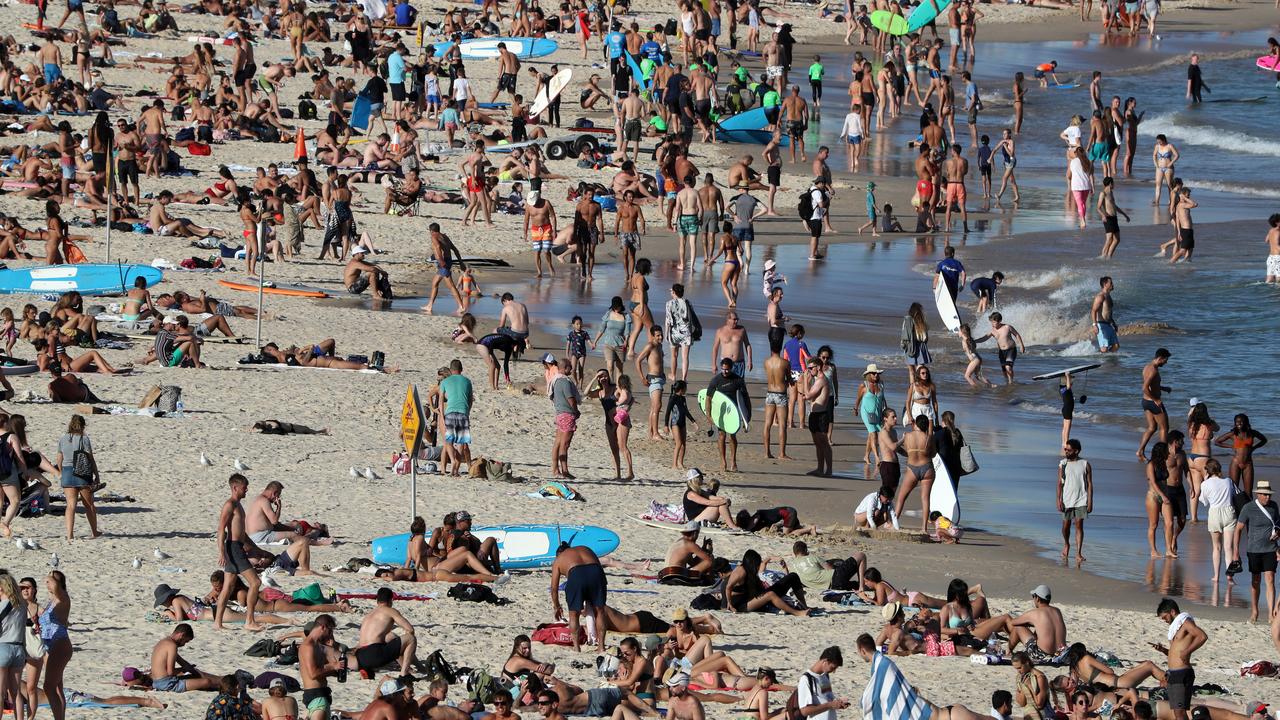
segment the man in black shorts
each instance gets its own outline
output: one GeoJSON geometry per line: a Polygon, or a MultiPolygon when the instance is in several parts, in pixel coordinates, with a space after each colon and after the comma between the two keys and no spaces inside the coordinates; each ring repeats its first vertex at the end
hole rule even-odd
{"type": "MultiPolygon", "coordinates": [[[[832,449],[827,434],[833,416],[829,409],[833,400],[830,383],[822,369],[822,361],[815,357],[808,361],[808,370],[810,378],[808,390],[804,397],[805,401],[811,402],[811,411],[808,417],[808,426],[814,443],[817,462],[817,468],[808,474],[828,478],[832,472],[832,449]]],[[[821,230],[821,219],[810,222],[811,228],[815,223],[821,230]]]]}
{"type": "MultiPolygon", "coordinates": [[[[607,581],[598,557],[589,547],[568,547],[567,543],[563,543],[556,551],[556,558],[553,563],[550,583],[553,613],[556,620],[562,619],[563,614],[559,599],[560,576],[565,575],[564,591],[570,630],[575,651],[580,649],[579,629],[581,612],[590,607],[597,628],[604,627],[603,612],[607,599],[607,581]]],[[[597,632],[598,647],[602,653],[605,647],[606,639],[604,632],[597,632]]]]}
{"type": "Polygon", "coordinates": [[[1260,585],[1264,588],[1265,618],[1270,619],[1274,594],[1274,580],[1277,567],[1276,549],[1280,531],[1276,524],[1280,521],[1280,508],[1271,499],[1272,489],[1269,480],[1258,480],[1254,487],[1255,502],[1244,505],[1238,513],[1236,530],[1237,547],[1245,551],[1251,576],[1251,605],[1250,622],[1255,622],[1259,616],[1259,595],[1260,585]]]}

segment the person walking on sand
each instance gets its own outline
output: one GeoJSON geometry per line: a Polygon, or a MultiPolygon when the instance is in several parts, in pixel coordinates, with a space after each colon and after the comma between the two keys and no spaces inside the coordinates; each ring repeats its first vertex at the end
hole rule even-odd
{"type": "Polygon", "coordinates": [[[1078,439],[1069,438],[1064,448],[1065,457],[1059,462],[1057,489],[1057,510],[1062,513],[1062,528],[1063,546],[1060,558],[1065,562],[1069,556],[1071,530],[1074,525],[1077,545],[1076,560],[1078,565],[1087,559],[1082,555],[1084,536],[1084,521],[1088,514],[1092,512],[1093,497],[1092,469],[1089,462],[1080,456],[1082,446],[1078,439]]]}
{"type": "Polygon", "coordinates": [[[593,622],[588,624],[588,640],[595,635],[600,652],[604,651],[607,638],[603,619],[607,598],[607,579],[599,558],[594,551],[587,547],[569,547],[567,543],[562,543],[557,549],[551,572],[550,586],[551,602],[554,619],[558,621],[564,619],[564,611],[559,600],[560,580],[564,578],[565,603],[568,610],[568,622],[575,652],[580,650],[579,630],[581,614],[588,609],[593,622]]]}
{"type": "MultiPolygon", "coordinates": [[[[1241,569],[1237,560],[1238,552],[1236,541],[1236,512],[1232,502],[1236,491],[1229,479],[1221,476],[1221,465],[1217,460],[1211,459],[1205,463],[1206,478],[1201,483],[1199,502],[1206,506],[1206,521],[1211,540],[1214,575],[1212,584],[1217,585],[1221,577],[1223,560],[1228,564],[1226,568],[1229,581],[1233,579],[1234,574],[1241,569]]],[[[1170,534],[1167,528],[1166,535],[1170,534]]]]}
{"type": "Polygon", "coordinates": [[[1118,330],[1114,317],[1114,304],[1111,294],[1114,289],[1113,279],[1109,276],[1103,276],[1099,281],[1100,291],[1095,295],[1091,307],[1091,322],[1094,326],[1100,352],[1119,352],[1118,330]]]}
{"type": "Polygon", "coordinates": [[[245,628],[251,630],[261,630],[263,626],[257,623],[255,615],[261,582],[246,553],[244,541],[248,540],[245,528],[245,512],[241,503],[247,494],[248,482],[245,476],[237,473],[230,476],[229,481],[231,496],[222,506],[216,532],[219,551],[219,563],[224,573],[223,588],[218,597],[215,612],[214,629],[223,629],[223,618],[238,575],[243,579],[249,590],[245,611],[245,628]]]}
{"type": "Polygon", "coordinates": [[[1157,348],[1152,360],[1146,364],[1143,371],[1142,406],[1147,424],[1142,436],[1136,455],[1145,461],[1147,444],[1159,429],[1159,441],[1169,442],[1168,417],[1167,412],[1161,400],[1162,392],[1168,392],[1169,388],[1161,384],[1160,368],[1164,366],[1171,355],[1170,351],[1164,348],[1157,348]]]}
{"type": "Polygon", "coordinates": [[[1189,613],[1181,612],[1176,602],[1169,598],[1163,598],[1157,608],[1157,616],[1169,626],[1167,635],[1169,646],[1152,642],[1151,647],[1168,657],[1165,681],[1167,689],[1167,700],[1175,720],[1188,720],[1188,711],[1191,706],[1195,676],[1191,661],[1191,655],[1206,643],[1208,638],[1206,633],[1189,613]]]}
{"type": "Polygon", "coordinates": [[[92,539],[102,536],[97,527],[97,513],[93,498],[94,486],[100,479],[92,446],[85,434],[85,419],[76,413],[69,422],[66,433],[59,440],[56,467],[60,468],[62,486],[67,500],[65,518],[67,540],[73,539],[77,500],[84,504],[86,518],[89,524],[92,539]]]}
{"type": "Polygon", "coordinates": [[[793,459],[786,455],[786,448],[790,405],[788,392],[792,383],[791,372],[791,363],[780,355],[783,347],[782,337],[770,337],[770,355],[764,363],[767,382],[765,400],[765,421],[763,433],[763,442],[766,458],[770,459],[774,458],[772,450],[772,429],[777,425],[779,436],[779,458],[788,460],[793,459]]]}
{"type": "Polygon", "coordinates": [[[1271,618],[1274,595],[1274,582],[1277,565],[1276,541],[1280,538],[1280,529],[1276,525],[1280,520],[1280,509],[1272,499],[1271,482],[1261,479],[1254,487],[1254,501],[1246,503],[1239,511],[1235,531],[1236,549],[1242,548],[1241,539],[1245,541],[1243,547],[1247,556],[1251,578],[1250,622],[1256,622],[1259,616],[1259,596],[1260,584],[1266,588],[1264,598],[1267,618],[1271,618]]]}

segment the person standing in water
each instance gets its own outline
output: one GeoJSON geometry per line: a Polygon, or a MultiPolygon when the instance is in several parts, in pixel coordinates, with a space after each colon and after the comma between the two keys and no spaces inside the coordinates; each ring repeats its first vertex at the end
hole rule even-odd
{"type": "Polygon", "coordinates": [[[1269,228],[1265,240],[1268,246],[1268,256],[1265,262],[1267,283],[1275,283],[1280,282],[1280,212],[1272,215],[1268,218],[1269,228]]]}
{"type": "Polygon", "coordinates": [[[1161,384],[1160,368],[1166,365],[1171,355],[1170,351],[1162,347],[1156,350],[1153,358],[1143,369],[1142,406],[1147,425],[1136,453],[1139,458],[1144,460],[1147,444],[1158,429],[1160,442],[1168,442],[1168,417],[1167,412],[1161,400],[1162,393],[1170,390],[1161,384]]]}
{"type": "Polygon", "coordinates": [[[1191,215],[1191,210],[1199,206],[1191,197],[1191,189],[1184,185],[1179,191],[1177,206],[1174,212],[1175,225],[1178,235],[1178,244],[1170,259],[1170,264],[1175,264],[1179,262],[1190,262],[1195,248],[1195,242],[1193,221],[1191,215]]]}
{"type": "Polygon", "coordinates": [[[1118,215],[1123,215],[1127,223],[1132,221],[1129,215],[1117,205],[1114,196],[1114,178],[1109,176],[1102,179],[1103,188],[1097,199],[1097,210],[1102,217],[1104,232],[1104,243],[1099,259],[1111,259],[1117,249],[1120,239],[1118,215]]]}
{"type": "Polygon", "coordinates": [[[1186,98],[1193,103],[1197,104],[1202,102],[1201,92],[1211,92],[1209,86],[1203,81],[1201,69],[1199,65],[1199,58],[1198,54],[1194,53],[1190,55],[1190,64],[1187,71],[1187,83],[1186,98]]]}
{"type": "Polygon", "coordinates": [[[1110,276],[1104,276],[1099,280],[1100,290],[1094,297],[1091,309],[1091,321],[1094,326],[1100,352],[1119,352],[1118,329],[1113,316],[1114,304],[1111,294],[1114,289],[1114,282],[1110,276]]]}

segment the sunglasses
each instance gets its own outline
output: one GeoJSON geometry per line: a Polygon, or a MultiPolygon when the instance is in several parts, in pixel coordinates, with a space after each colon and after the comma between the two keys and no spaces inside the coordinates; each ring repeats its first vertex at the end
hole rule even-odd
{"type": "Polygon", "coordinates": [[[508,701],[494,701],[494,705],[498,707],[510,707],[512,702],[508,701]]]}
{"type": "Polygon", "coordinates": [[[538,700],[536,704],[539,706],[550,706],[552,703],[552,701],[544,700],[538,700]]]}

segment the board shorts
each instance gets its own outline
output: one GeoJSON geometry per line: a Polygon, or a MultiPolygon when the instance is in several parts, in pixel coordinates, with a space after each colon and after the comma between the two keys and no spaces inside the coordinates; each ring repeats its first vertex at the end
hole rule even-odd
{"type": "Polygon", "coordinates": [[[404,83],[391,83],[389,86],[393,101],[401,102],[406,99],[405,87],[404,83]]]}
{"type": "Polygon", "coordinates": [[[1272,551],[1258,553],[1250,552],[1246,553],[1247,555],[1249,571],[1255,575],[1267,572],[1275,572],[1277,568],[1276,552],[1272,551]]]}
{"type": "Polygon", "coordinates": [[[1087,506],[1080,506],[1068,508],[1062,513],[1064,520],[1083,520],[1088,516],[1087,506]]]}
{"type": "Polygon", "coordinates": [[[252,567],[242,544],[228,539],[225,543],[224,547],[227,559],[225,564],[222,569],[224,573],[239,575],[249,571],[252,567]]]}
{"type": "Polygon", "coordinates": [[[1012,368],[1016,361],[1018,351],[1016,346],[1005,349],[998,349],[998,354],[1000,365],[1003,367],[1008,367],[1012,368]]]}
{"type": "Polygon", "coordinates": [[[1114,215],[1108,215],[1103,217],[1103,228],[1105,233],[1112,234],[1119,234],[1119,229],[1118,216],[1114,215]]]}
{"type": "Polygon", "coordinates": [[[180,693],[185,693],[187,690],[185,680],[180,679],[175,676],[164,676],[166,677],[154,678],[152,688],[157,691],[180,693]]]}
{"type": "Polygon", "coordinates": [[[765,404],[767,406],[773,405],[771,406],[785,407],[787,404],[787,393],[779,391],[766,391],[765,404]]]}
{"type": "Polygon", "coordinates": [[[1107,348],[1119,345],[1116,327],[1113,322],[1097,322],[1096,326],[1098,333],[1097,337],[1099,349],[1105,351],[1107,348]]]}
{"type": "Polygon", "coordinates": [[[635,251],[640,249],[641,243],[641,235],[637,232],[621,232],[619,236],[620,245],[625,248],[635,251]]]}
{"type": "Polygon", "coordinates": [[[766,67],[766,75],[769,80],[780,78],[783,74],[783,67],[779,65],[775,65],[766,67]]]}
{"type": "Polygon", "coordinates": [[[955,46],[960,45],[960,32],[958,28],[950,28],[948,37],[950,45],[955,46]]]}
{"type": "Polygon", "coordinates": [[[569,611],[578,612],[583,610],[587,606],[594,608],[602,608],[606,604],[607,596],[607,580],[602,567],[598,564],[585,564],[573,567],[568,571],[564,586],[566,606],[569,611]]]}
{"type": "Polygon", "coordinates": [[[700,227],[700,220],[698,215],[694,214],[681,214],[678,218],[678,227],[681,235],[694,235],[698,234],[700,227]]]}
{"type": "Polygon", "coordinates": [[[576,432],[577,426],[577,418],[571,413],[558,413],[555,417],[555,424],[558,431],[568,433],[572,433],[576,432]]]}
{"type": "Polygon", "coordinates": [[[967,197],[967,192],[963,182],[953,182],[947,182],[946,197],[946,201],[948,205],[952,203],[963,205],[967,197]]]}
{"type": "Polygon", "coordinates": [[[1269,255],[1266,260],[1266,274],[1269,276],[1280,276],[1280,255],[1269,255]]]}
{"type": "Polygon", "coordinates": [[[552,224],[530,226],[529,236],[532,249],[536,252],[550,252],[553,242],[552,224]]]}
{"type": "Polygon", "coordinates": [[[807,425],[812,433],[822,434],[826,433],[830,426],[831,416],[825,409],[810,412],[807,425]]]}
{"type": "Polygon", "coordinates": [[[642,128],[640,119],[633,118],[625,121],[624,126],[624,139],[628,141],[640,141],[642,128]]]}
{"type": "Polygon", "coordinates": [[[1186,491],[1181,485],[1174,487],[1166,486],[1166,491],[1175,518],[1185,518],[1188,513],[1188,505],[1186,491]]]}
{"type": "Polygon", "coordinates": [[[305,707],[308,716],[321,711],[326,717],[331,704],[331,689],[328,687],[303,689],[302,694],[302,703],[305,707]]]}
{"type": "Polygon", "coordinates": [[[398,660],[401,654],[402,644],[401,638],[397,637],[387,642],[369,644],[355,650],[356,667],[363,672],[373,673],[381,668],[398,660]]]}
{"type": "Polygon", "coordinates": [[[650,393],[662,391],[665,387],[666,379],[664,375],[655,375],[647,374],[646,377],[648,392],[650,393]]]}
{"type": "Polygon", "coordinates": [[[446,430],[445,442],[450,444],[463,445],[469,445],[471,440],[469,416],[465,413],[445,413],[444,422],[446,430]]]}
{"type": "Polygon", "coordinates": [[[721,218],[720,214],[713,210],[704,210],[701,217],[700,226],[702,231],[712,234],[714,234],[719,230],[718,226],[721,218]]]}
{"type": "Polygon", "coordinates": [[[1209,508],[1209,515],[1208,519],[1209,527],[1209,532],[1226,532],[1232,530],[1236,525],[1236,509],[1229,504],[1209,508]]]}
{"type": "Polygon", "coordinates": [[[670,629],[671,625],[667,622],[658,618],[648,611],[642,610],[635,612],[634,614],[639,624],[639,632],[642,634],[666,634],[670,629]]]}
{"type": "MultiPolygon", "coordinates": [[[[1174,710],[1186,710],[1190,709],[1195,677],[1194,669],[1190,668],[1169,669],[1166,676],[1167,692],[1167,698],[1170,708],[1174,710]]],[[[1273,559],[1274,566],[1274,553],[1270,553],[1273,559]]]]}
{"type": "Polygon", "coordinates": [[[767,169],[766,174],[768,186],[776,187],[780,186],[781,176],[781,165],[771,165],[767,169]]]}
{"type": "Polygon", "coordinates": [[[510,73],[501,73],[498,82],[498,92],[507,91],[514,93],[516,88],[516,82],[517,78],[516,74],[510,73]]]}
{"type": "Polygon", "coordinates": [[[798,139],[802,137],[805,130],[805,121],[793,120],[787,122],[787,132],[788,136],[794,139],[798,139]]]}
{"type": "Polygon", "coordinates": [[[1194,228],[1179,228],[1179,233],[1178,248],[1184,250],[1193,251],[1195,246],[1194,228]]]}
{"type": "Polygon", "coordinates": [[[623,699],[623,692],[621,688],[615,687],[607,687],[603,688],[587,688],[587,695],[588,699],[586,708],[583,714],[592,717],[610,717],[623,699]]]}

